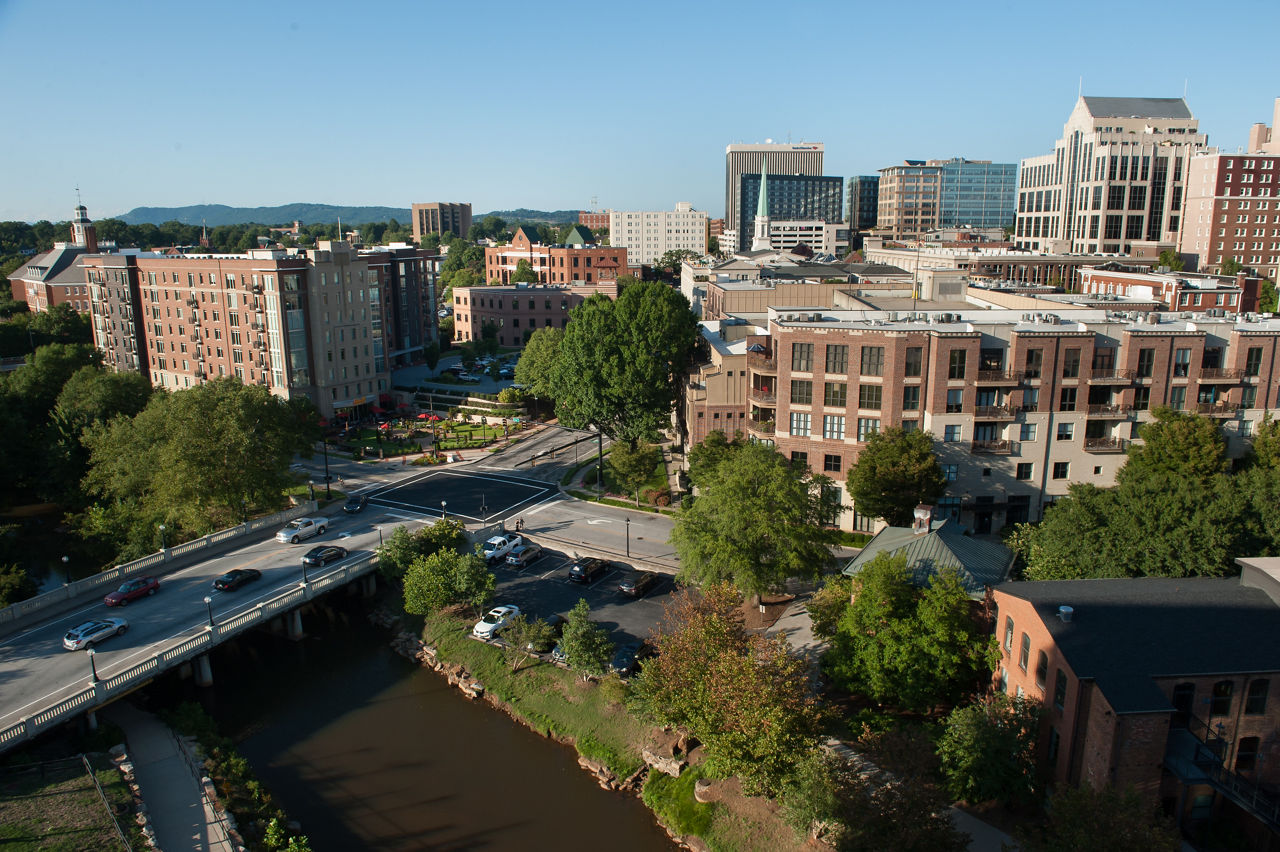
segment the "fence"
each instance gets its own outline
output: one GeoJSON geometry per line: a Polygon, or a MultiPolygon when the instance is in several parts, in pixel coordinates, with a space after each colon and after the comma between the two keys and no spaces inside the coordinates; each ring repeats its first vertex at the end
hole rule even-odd
{"type": "Polygon", "coordinates": [[[97,681],[15,724],[0,730],[0,753],[80,713],[94,709],[130,691],[159,674],[204,653],[224,640],[296,607],[328,591],[375,570],[378,564],[378,556],[372,555],[314,578],[310,582],[282,590],[280,594],[214,626],[194,628],[185,636],[178,637],[166,648],[156,651],[151,657],[124,671],[97,681]]]}
{"type": "Polygon", "coordinates": [[[75,600],[81,596],[103,594],[106,590],[115,588],[122,581],[158,565],[166,564],[196,551],[207,550],[226,541],[248,535],[266,528],[280,526],[295,518],[315,513],[317,505],[313,500],[296,507],[240,524],[115,567],[57,589],[0,610],[0,636],[29,623],[50,607],[75,600]]]}

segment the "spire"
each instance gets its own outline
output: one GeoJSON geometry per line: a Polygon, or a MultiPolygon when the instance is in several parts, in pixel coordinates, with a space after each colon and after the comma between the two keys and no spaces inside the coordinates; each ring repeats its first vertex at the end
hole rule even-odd
{"type": "Polygon", "coordinates": [[[762,155],[761,183],[754,223],[754,231],[751,251],[771,250],[770,235],[770,222],[768,213],[767,172],[767,155],[762,155]]]}

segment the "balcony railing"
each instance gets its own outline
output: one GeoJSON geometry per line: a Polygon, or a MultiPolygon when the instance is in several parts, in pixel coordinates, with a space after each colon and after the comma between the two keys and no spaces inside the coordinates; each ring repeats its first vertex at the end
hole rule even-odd
{"type": "Polygon", "coordinates": [[[1006,439],[993,439],[989,440],[973,440],[971,450],[973,454],[991,454],[1006,455],[1011,453],[1013,449],[1013,442],[1006,439]]]}
{"type": "Polygon", "coordinates": [[[777,373],[777,364],[776,359],[770,358],[760,353],[748,353],[747,362],[748,366],[758,371],[771,372],[777,373]]]}
{"type": "Polygon", "coordinates": [[[193,342],[199,342],[201,338],[198,333],[191,333],[188,337],[189,340],[193,342]]]}
{"type": "Polygon", "coordinates": [[[1023,378],[1023,373],[1019,371],[995,370],[978,370],[976,380],[978,384],[1017,384],[1021,382],[1023,378]]]}
{"type": "Polygon", "coordinates": [[[1126,451],[1129,443],[1126,439],[1107,437],[1099,437],[1097,438],[1084,438],[1084,448],[1086,452],[1099,454],[1114,453],[1122,453],[1126,451]]]}
{"type": "Polygon", "coordinates": [[[749,430],[757,433],[769,435],[774,434],[775,426],[775,421],[769,420],[765,421],[752,419],[748,421],[748,426],[749,430]]]}
{"type": "Polygon", "coordinates": [[[1109,368],[1091,370],[1088,379],[1091,384],[1099,384],[1128,383],[1132,381],[1134,377],[1134,370],[1109,368]]]}
{"type": "Polygon", "coordinates": [[[749,399],[755,402],[771,405],[776,405],[776,393],[768,390],[756,388],[751,388],[748,393],[749,399]]]}
{"type": "Polygon", "coordinates": [[[974,416],[976,420],[994,420],[1012,419],[1016,416],[1013,408],[1009,406],[997,405],[980,405],[975,407],[974,412],[974,416]]]}
{"type": "Polygon", "coordinates": [[[1196,413],[1212,417],[1233,417],[1237,414],[1239,407],[1238,403],[1222,402],[1215,403],[1200,403],[1196,404],[1195,409],[1196,413]]]}
{"type": "Polygon", "coordinates": [[[1215,382],[1228,381],[1233,382],[1237,381],[1243,377],[1243,370],[1236,368],[1201,368],[1199,379],[1203,382],[1208,381],[1215,382]]]}
{"type": "Polygon", "coordinates": [[[1132,412],[1132,406],[1125,404],[1090,404],[1088,407],[1088,414],[1092,417],[1126,417],[1132,412]]]}

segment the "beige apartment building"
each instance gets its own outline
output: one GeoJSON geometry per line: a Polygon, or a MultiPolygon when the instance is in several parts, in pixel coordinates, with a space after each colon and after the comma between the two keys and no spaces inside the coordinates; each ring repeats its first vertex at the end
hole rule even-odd
{"type": "Polygon", "coordinates": [[[608,215],[609,240],[610,246],[625,248],[631,264],[652,264],[669,251],[690,251],[701,257],[707,253],[708,217],[706,211],[695,211],[690,202],[678,202],[673,211],[610,211],[608,215]]]}
{"type": "Polygon", "coordinates": [[[465,238],[470,230],[472,222],[472,209],[470,203],[457,203],[435,202],[411,204],[412,228],[412,236],[415,243],[421,244],[423,238],[426,234],[435,233],[445,236],[450,235],[465,238]]]}

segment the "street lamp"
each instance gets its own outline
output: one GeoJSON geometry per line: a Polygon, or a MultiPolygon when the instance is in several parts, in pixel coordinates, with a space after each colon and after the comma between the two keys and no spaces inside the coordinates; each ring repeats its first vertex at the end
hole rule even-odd
{"type": "Polygon", "coordinates": [[[447,503],[445,500],[441,500],[442,516],[442,520],[447,519],[447,503]]]}
{"type": "Polygon", "coordinates": [[[158,527],[160,533],[161,541],[161,549],[164,550],[166,545],[165,540],[165,536],[166,526],[163,524],[159,524],[158,527]]]}
{"type": "Polygon", "coordinates": [[[379,548],[383,547],[383,535],[382,530],[380,525],[374,527],[378,530],[379,538],[379,548]]]}
{"type": "Polygon", "coordinates": [[[630,542],[629,533],[630,521],[629,517],[625,517],[626,541],[626,555],[629,559],[630,555],[630,548],[629,544],[630,542]]]}
{"type": "Polygon", "coordinates": [[[206,605],[208,616],[209,627],[212,628],[215,626],[214,621],[211,604],[212,604],[212,598],[206,595],[203,600],[206,605]]]}
{"type": "Polygon", "coordinates": [[[309,579],[307,571],[307,563],[304,558],[302,565],[302,575],[303,585],[307,585],[309,583],[309,579]]]}
{"type": "Polygon", "coordinates": [[[482,514],[483,523],[487,524],[487,504],[483,491],[482,494],[481,505],[480,510],[482,514]]]}
{"type": "Polygon", "coordinates": [[[65,584],[69,585],[71,582],[71,575],[69,567],[69,557],[65,555],[60,558],[64,568],[65,584]]]}
{"type": "Polygon", "coordinates": [[[94,659],[95,655],[95,650],[91,647],[86,650],[91,666],[91,683],[97,683],[99,679],[96,669],[96,664],[94,659]]]}
{"type": "Polygon", "coordinates": [[[325,478],[326,500],[331,499],[331,490],[330,485],[331,477],[329,471],[329,462],[327,448],[327,436],[322,435],[322,439],[325,469],[325,478]]]}

